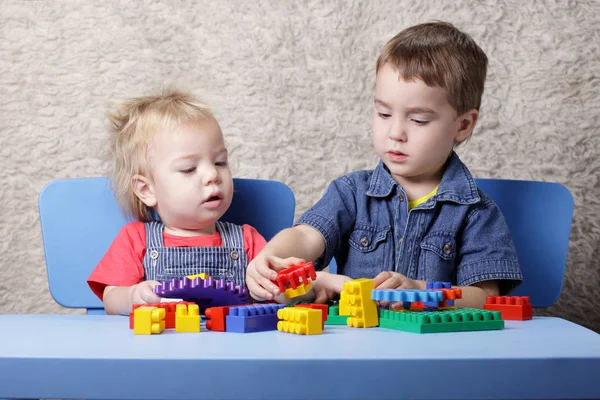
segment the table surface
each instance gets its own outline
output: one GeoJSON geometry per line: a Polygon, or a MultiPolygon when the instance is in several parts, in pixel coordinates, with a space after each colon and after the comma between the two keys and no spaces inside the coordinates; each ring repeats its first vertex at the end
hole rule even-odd
{"type": "Polygon", "coordinates": [[[128,327],[128,318],[119,316],[52,315],[31,314],[27,315],[0,315],[0,398],[205,399],[379,399],[412,398],[459,399],[600,398],[600,335],[563,319],[539,317],[529,321],[506,321],[506,329],[497,331],[429,334],[414,334],[379,328],[357,329],[344,326],[327,326],[323,335],[303,336],[272,331],[246,334],[213,332],[203,329],[201,333],[176,333],[170,329],[159,335],[135,335],[128,327]]]}

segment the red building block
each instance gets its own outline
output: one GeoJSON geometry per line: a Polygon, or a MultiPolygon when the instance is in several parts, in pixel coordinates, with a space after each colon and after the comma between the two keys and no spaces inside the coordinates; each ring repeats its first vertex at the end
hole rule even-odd
{"type": "Polygon", "coordinates": [[[322,329],[324,329],[325,321],[327,320],[328,316],[329,306],[325,304],[298,304],[294,306],[297,307],[301,307],[321,310],[322,314],[322,317],[323,325],[322,329]]]}
{"type": "Polygon", "coordinates": [[[222,306],[220,307],[212,307],[205,310],[205,315],[208,319],[206,322],[206,328],[209,330],[226,332],[226,316],[229,315],[229,310],[230,306],[222,306]]]}
{"type": "Polygon", "coordinates": [[[314,264],[311,262],[293,265],[279,272],[278,276],[274,282],[278,285],[281,292],[283,293],[288,288],[296,289],[300,285],[309,283],[309,278],[316,281],[316,273],[314,269],[314,264]]]}
{"type": "Polygon", "coordinates": [[[532,320],[532,307],[529,296],[489,296],[485,298],[487,303],[483,306],[485,310],[500,311],[503,320],[532,320]]]}

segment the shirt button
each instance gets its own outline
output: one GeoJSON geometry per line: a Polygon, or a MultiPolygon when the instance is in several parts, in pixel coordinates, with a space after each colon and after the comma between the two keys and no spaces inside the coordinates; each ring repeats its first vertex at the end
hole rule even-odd
{"type": "Polygon", "coordinates": [[[230,255],[232,260],[238,260],[239,258],[239,252],[236,250],[235,250],[230,253],[230,255]]]}
{"type": "Polygon", "coordinates": [[[159,255],[158,251],[156,250],[152,250],[150,254],[150,257],[153,259],[157,259],[159,255]]]}
{"type": "Polygon", "coordinates": [[[402,245],[403,241],[403,238],[400,238],[399,240],[399,244],[402,245]]]}
{"type": "Polygon", "coordinates": [[[443,250],[444,254],[448,255],[452,252],[452,248],[451,244],[448,243],[444,245],[443,250]]]}
{"type": "Polygon", "coordinates": [[[366,237],[362,237],[364,238],[361,238],[359,242],[361,246],[366,247],[369,245],[369,241],[366,237]]]}
{"type": "Polygon", "coordinates": [[[404,202],[405,199],[402,193],[399,193],[398,196],[398,198],[400,202],[404,202]]]}

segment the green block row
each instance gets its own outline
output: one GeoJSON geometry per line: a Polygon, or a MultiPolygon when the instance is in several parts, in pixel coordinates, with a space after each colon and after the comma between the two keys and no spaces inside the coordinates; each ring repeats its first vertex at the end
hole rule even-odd
{"type": "Polygon", "coordinates": [[[379,326],[383,328],[387,328],[416,333],[431,333],[494,330],[504,329],[504,324],[500,312],[466,308],[458,308],[460,309],[445,310],[434,312],[411,311],[399,312],[388,310],[380,310],[380,317],[379,326]]]}

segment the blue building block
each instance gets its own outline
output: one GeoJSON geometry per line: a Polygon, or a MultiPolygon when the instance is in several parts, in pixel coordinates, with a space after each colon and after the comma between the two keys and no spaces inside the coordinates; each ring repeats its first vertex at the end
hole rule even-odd
{"type": "Polygon", "coordinates": [[[277,310],[284,307],[284,304],[258,304],[249,306],[230,307],[229,313],[226,317],[226,332],[232,332],[245,333],[277,330],[277,324],[279,320],[277,316],[277,310]]]}
{"type": "Polygon", "coordinates": [[[396,302],[438,302],[443,301],[443,294],[441,291],[425,290],[394,289],[381,289],[379,290],[373,290],[371,298],[374,300],[396,302]]]}
{"type": "Polygon", "coordinates": [[[426,282],[426,290],[444,289],[443,288],[447,289],[451,288],[451,282],[426,282]]]}

